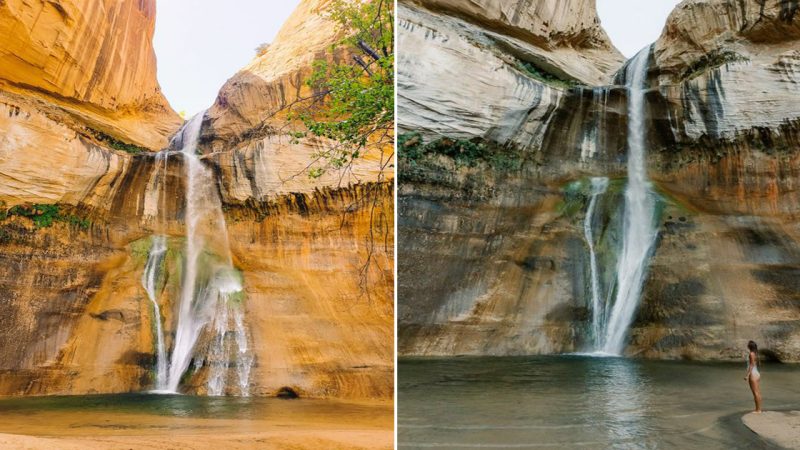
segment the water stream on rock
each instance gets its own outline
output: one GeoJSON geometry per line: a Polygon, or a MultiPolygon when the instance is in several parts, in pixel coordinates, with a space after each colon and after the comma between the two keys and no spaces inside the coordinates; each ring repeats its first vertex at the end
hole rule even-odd
{"type": "MultiPolygon", "coordinates": [[[[233,267],[221,203],[212,174],[202,163],[197,155],[197,144],[204,115],[203,111],[192,118],[178,135],[185,166],[187,187],[185,216],[186,228],[185,261],[175,340],[171,357],[167,386],[169,390],[176,391],[183,375],[193,358],[195,347],[201,334],[208,324],[214,324],[209,364],[208,392],[212,395],[222,395],[224,391],[224,379],[227,366],[226,338],[229,318],[228,309],[241,307],[242,287],[240,276],[233,267]]],[[[243,389],[241,395],[248,395],[243,389]]]]}
{"type": "Polygon", "coordinates": [[[609,179],[604,177],[594,177],[590,179],[591,185],[590,200],[584,221],[584,234],[590,253],[591,300],[592,314],[592,337],[596,346],[599,346],[604,319],[604,302],[602,302],[597,257],[595,250],[595,241],[593,233],[593,224],[595,216],[595,210],[598,198],[607,191],[609,179]]]}
{"type": "MultiPolygon", "coordinates": [[[[155,325],[156,355],[156,374],[155,391],[163,391],[167,389],[168,364],[161,310],[158,301],[159,295],[158,286],[159,276],[165,257],[167,249],[167,237],[163,235],[152,235],[151,240],[151,245],[141,282],[153,307],[153,321],[155,325]]],[[[153,180],[154,190],[156,194],[155,202],[156,216],[161,219],[161,226],[165,225],[163,217],[156,212],[166,210],[167,193],[166,182],[168,173],[169,151],[159,151],[155,156],[156,163],[153,180]]]]}
{"type": "Polygon", "coordinates": [[[655,200],[648,180],[645,157],[645,96],[650,46],[641,51],[631,60],[626,69],[626,86],[628,90],[628,160],[627,164],[628,178],[625,193],[622,246],[617,265],[617,292],[605,328],[605,332],[600,346],[596,350],[613,355],[620,355],[624,349],[626,335],[639,302],[650,256],[658,232],[654,224],[655,200]]]}
{"type": "Polygon", "coordinates": [[[161,321],[162,316],[158,302],[157,285],[159,271],[167,249],[165,237],[156,235],[151,238],[152,242],[152,246],[149,253],[142,279],[142,284],[146,291],[153,306],[156,340],[157,359],[156,366],[156,384],[155,388],[160,391],[167,389],[167,361],[163,329],[161,321]]]}
{"type": "MultiPolygon", "coordinates": [[[[158,303],[157,281],[168,246],[166,236],[154,235],[142,280],[155,312],[157,352],[155,393],[176,393],[187,370],[193,360],[195,372],[206,365],[208,369],[207,394],[216,396],[225,394],[231,347],[235,347],[239,395],[249,396],[249,376],[253,361],[247,346],[248,333],[244,323],[242,281],[239,272],[233,267],[221,201],[212,173],[201,161],[197,154],[197,145],[204,113],[192,117],[173,139],[172,145],[180,148],[186,177],[186,203],[184,214],[186,237],[181,269],[181,280],[171,356],[167,362],[164,334],[161,324],[162,317],[158,303]]],[[[163,156],[165,161],[170,151],[165,151],[156,156],[157,160],[163,156]]]]}

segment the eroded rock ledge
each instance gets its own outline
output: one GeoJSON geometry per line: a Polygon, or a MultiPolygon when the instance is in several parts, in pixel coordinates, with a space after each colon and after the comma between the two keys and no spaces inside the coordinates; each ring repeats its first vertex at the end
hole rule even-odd
{"type": "MultiPolygon", "coordinates": [[[[0,29],[13,38],[0,60],[21,59],[0,68],[0,260],[7,270],[0,273],[0,302],[3,306],[0,352],[0,395],[82,394],[142,391],[153,387],[154,349],[151,307],[140,280],[153,233],[166,235],[170,255],[164,264],[177,265],[184,245],[185,169],[179,152],[160,152],[181,122],[158,91],[152,45],[154,1],[96,1],[82,2],[8,1],[0,3],[0,29]]],[[[322,16],[327,0],[303,1],[267,52],[232,79],[206,118],[203,164],[211,169],[222,200],[234,263],[244,276],[248,328],[252,334],[255,363],[251,375],[253,395],[274,395],[287,387],[304,397],[391,398],[393,378],[393,218],[392,168],[382,172],[378,155],[359,160],[347,177],[328,176],[313,180],[303,171],[315,153],[329,143],[307,139],[297,145],[278,131],[285,120],[272,109],[292,100],[285,92],[300,95],[311,65],[336,38],[333,25],[322,16]],[[255,89],[241,81],[247,76],[259,78],[255,89]]],[[[183,387],[192,392],[204,392],[206,375],[201,370],[183,387]]],[[[173,312],[168,298],[161,298],[169,338],[173,312]]],[[[165,290],[174,289],[180,281],[166,277],[165,290]]]]}
{"type": "Polygon", "coordinates": [[[4,36],[0,54],[0,89],[44,100],[69,113],[104,133],[133,144],[155,150],[165,147],[169,136],[177,130],[181,121],[161,93],[156,77],[156,60],[152,45],[155,22],[155,0],[96,0],[82,1],[8,0],[0,3],[0,35],[4,36]]]}
{"type": "MultiPolygon", "coordinates": [[[[399,11],[400,45],[408,42],[399,75],[401,150],[399,297],[399,352],[409,355],[507,355],[585,351],[589,320],[588,253],[583,233],[590,175],[611,177],[609,191],[598,201],[595,227],[606,287],[614,282],[612,250],[619,244],[626,158],[626,91],[620,86],[560,86],[553,78],[528,76],[508,63],[520,54],[491,43],[499,41],[461,13],[427,10],[418,3],[403,3],[399,11]],[[448,80],[441,86],[425,84],[440,77],[448,80]],[[493,80],[472,82],[489,73],[493,80]]],[[[647,104],[648,172],[661,198],[660,235],[627,352],[640,357],[739,360],[742,343],[754,338],[775,360],[800,362],[800,315],[796,277],[800,261],[800,236],[795,228],[799,201],[796,192],[800,147],[800,82],[797,56],[799,15],[792,3],[747,1],[687,0],[677,6],[649,57],[647,104]]],[[[582,84],[623,84],[623,71],[600,83],[577,77],[582,84]]],[[[560,54],[545,47],[540,50],[556,61],[560,54]]]]}

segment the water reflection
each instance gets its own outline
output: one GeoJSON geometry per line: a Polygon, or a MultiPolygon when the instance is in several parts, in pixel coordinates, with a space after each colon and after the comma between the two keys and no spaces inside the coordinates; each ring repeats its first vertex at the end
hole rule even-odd
{"type": "Polygon", "coordinates": [[[647,421],[648,385],[636,363],[622,358],[604,358],[604,360],[588,366],[588,377],[591,396],[596,398],[601,403],[604,414],[606,427],[605,431],[610,442],[628,443],[645,441],[649,434],[647,421]]]}
{"type": "MultiPolygon", "coordinates": [[[[467,358],[401,360],[398,369],[398,448],[636,448],[727,449],[760,448],[756,437],[744,428],[737,415],[749,411],[751,398],[741,378],[741,365],[631,360],[622,358],[574,355],[557,357],[467,358]]],[[[800,391],[795,386],[800,367],[783,365],[770,367],[769,404],[800,404],[800,391]]]]}

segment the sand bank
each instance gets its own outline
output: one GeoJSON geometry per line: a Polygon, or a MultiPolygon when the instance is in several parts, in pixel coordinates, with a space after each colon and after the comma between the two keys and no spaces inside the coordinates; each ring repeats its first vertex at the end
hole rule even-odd
{"type": "Polygon", "coordinates": [[[760,414],[750,413],[743,416],[742,421],[748,428],[763,438],[782,447],[789,448],[800,448],[800,411],[766,411],[760,414]]]}

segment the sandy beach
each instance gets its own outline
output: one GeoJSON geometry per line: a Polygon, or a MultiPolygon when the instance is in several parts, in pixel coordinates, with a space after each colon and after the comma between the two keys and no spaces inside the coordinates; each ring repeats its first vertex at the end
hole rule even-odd
{"type": "Polygon", "coordinates": [[[0,434],[0,448],[35,450],[90,450],[157,449],[161,450],[250,449],[363,449],[391,449],[393,440],[391,430],[330,430],[298,429],[291,430],[229,435],[138,435],[106,437],[72,437],[58,438],[5,434],[0,434]]]}
{"type": "Polygon", "coordinates": [[[224,399],[211,400],[176,397],[162,401],[158,398],[118,397],[108,396],[101,404],[87,403],[95,398],[12,400],[0,401],[0,448],[37,450],[130,449],[214,449],[389,449],[393,447],[393,409],[391,402],[345,402],[321,400],[282,401],[271,399],[255,399],[248,403],[229,403],[224,399]],[[42,403],[52,401],[63,403],[42,403]]]}
{"type": "Polygon", "coordinates": [[[743,416],[742,421],[748,428],[763,438],[775,444],[785,448],[800,448],[800,411],[766,411],[760,414],[750,413],[743,416]]]}

